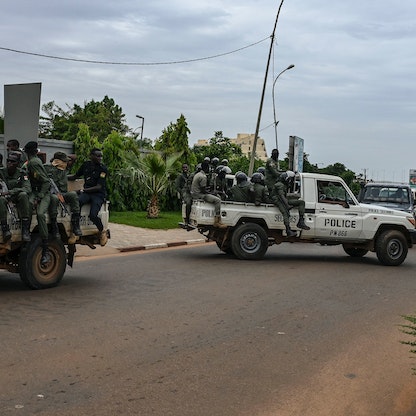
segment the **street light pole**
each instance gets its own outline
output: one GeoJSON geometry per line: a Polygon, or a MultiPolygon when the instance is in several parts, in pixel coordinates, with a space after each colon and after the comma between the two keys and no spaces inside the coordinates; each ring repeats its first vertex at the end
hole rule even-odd
{"type": "Polygon", "coordinates": [[[277,127],[277,124],[280,122],[276,120],[275,101],[274,90],[275,92],[275,86],[277,81],[280,76],[281,75],[288,70],[289,70],[295,67],[295,65],[291,64],[285,69],[280,72],[276,77],[273,83],[272,92],[273,111],[274,117],[275,140],[276,146],[275,148],[278,149],[277,127]]]}
{"type": "Polygon", "coordinates": [[[141,142],[143,139],[143,135],[144,121],[144,117],[140,116],[141,115],[136,115],[136,117],[142,120],[141,131],[141,142]]]}
{"type": "Polygon", "coordinates": [[[251,154],[248,175],[250,176],[253,174],[257,143],[260,126],[261,117],[264,99],[265,92],[267,81],[268,73],[275,36],[276,29],[281,8],[283,4],[284,0],[281,0],[278,10],[272,34],[270,37],[271,41],[267,63],[266,68],[263,86],[258,115],[255,133],[254,136],[253,145],[251,154]]]}

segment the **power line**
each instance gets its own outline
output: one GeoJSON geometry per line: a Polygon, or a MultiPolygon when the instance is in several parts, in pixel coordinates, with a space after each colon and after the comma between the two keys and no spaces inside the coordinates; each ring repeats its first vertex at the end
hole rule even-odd
{"type": "Polygon", "coordinates": [[[43,58],[83,63],[87,63],[109,65],[141,66],[169,65],[178,64],[188,63],[212,59],[232,54],[251,47],[256,45],[270,38],[269,36],[265,38],[253,43],[231,51],[210,56],[186,60],[171,61],[161,62],[121,62],[105,61],[91,60],[71,58],[24,51],[0,46],[0,50],[8,52],[34,56],[43,58]]]}

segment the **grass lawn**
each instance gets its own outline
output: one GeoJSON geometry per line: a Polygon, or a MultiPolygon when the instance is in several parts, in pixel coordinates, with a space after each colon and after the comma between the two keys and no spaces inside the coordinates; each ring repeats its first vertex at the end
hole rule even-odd
{"type": "Polygon", "coordinates": [[[178,228],[178,223],[182,221],[181,212],[160,212],[159,218],[153,219],[149,219],[146,217],[147,213],[146,211],[132,212],[115,212],[110,210],[110,222],[134,226],[142,228],[157,229],[169,229],[178,228]]]}

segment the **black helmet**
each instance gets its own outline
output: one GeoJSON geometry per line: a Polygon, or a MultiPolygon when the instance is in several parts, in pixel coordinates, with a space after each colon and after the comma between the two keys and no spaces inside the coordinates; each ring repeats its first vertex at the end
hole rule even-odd
{"type": "Polygon", "coordinates": [[[259,167],[257,170],[257,172],[261,173],[264,177],[265,174],[265,170],[266,171],[265,167],[259,167]]]}
{"type": "Polygon", "coordinates": [[[224,167],[223,165],[218,165],[215,169],[215,171],[218,175],[224,167]]]}
{"type": "Polygon", "coordinates": [[[292,171],[288,170],[280,175],[282,181],[287,182],[287,183],[293,181],[295,177],[295,173],[292,171]]]}
{"type": "Polygon", "coordinates": [[[263,174],[259,172],[255,172],[252,176],[251,178],[251,182],[254,183],[264,183],[264,178],[263,174]]]}
{"type": "Polygon", "coordinates": [[[238,171],[235,176],[237,184],[240,184],[246,182],[248,178],[246,174],[244,172],[238,171]]]}

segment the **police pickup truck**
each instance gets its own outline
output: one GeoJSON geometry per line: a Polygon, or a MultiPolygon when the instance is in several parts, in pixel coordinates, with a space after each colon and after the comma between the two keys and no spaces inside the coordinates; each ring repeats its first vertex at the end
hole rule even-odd
{"type": "MultiPolygon", "coordinates": [[[[23,283],[31,289],[43,289],[57,286],[63,278],[67,264],[72,267],[77,244],[87,245],[94,250],[96,244],[100,244],[100,239],[96,227],[88,218],[90,206],[85,204],[81,210],[80,225],[82,233],[82,237],[76,237],[71,231],[71,215],[67,206],[59,206],[57,221],[60,235],[59,239],[55,237],[49,239],[48,244],[50,256],[47,264],[41,265],[40,260],[42,252],[42,241],[38,234],[38,229],[36,215],[32,215],[31,228],[31,241],[25,243],[21,238],[21,225],[15,205],[8,205],[8,221],[12,235],[11,239],[4,243],[0,236],[0,268],[13,273],[18,273],[23,283]]],[[[102,205],[99,215],[109,238],[110,234],[108,228],[109,216],[108,201],[102,205]]]]}
{"type": "Polygon", "coordinates": [[[287,237],[282,215],[276,206],[264,203],[259,206],[249,203],[221,201],[221,221],[227,228],[214,228],[214,206],[201,200],[193,200],[189,228],[195,228],[208,239],[216,242],[219,249],[240,259],[255,260],[263,258],[269,246],[285,242],[296,243],[318,243],[322,245],[342,245],[345,252],[352,257],[362,257],[370,251],[375,252],[381,264],[391,266],[398,266],[406,259],[408,251],[416,241],[415,217],[411,214],[379,206],[359,203],[352,192],[340,177],[313,173],[299,173],[296,178],[292,195],[305,200],[305,222],[311,230],[297,230],[298,214],[297,209],[291,208],[290,213],[291,229],[297,231],[297,236],[287,237]]]}

